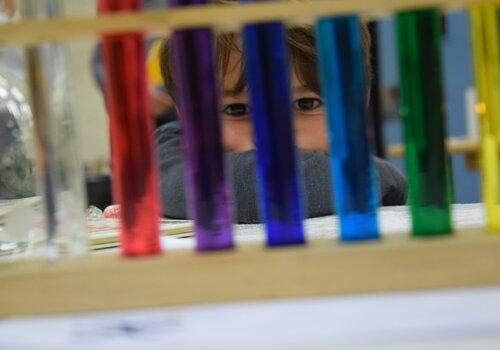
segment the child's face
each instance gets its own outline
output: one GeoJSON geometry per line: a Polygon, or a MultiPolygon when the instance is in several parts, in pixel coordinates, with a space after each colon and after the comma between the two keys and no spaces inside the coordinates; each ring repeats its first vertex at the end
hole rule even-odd
{"type": "MultiPolygon", "coordinates": [[[[237,94],[231,93],[240,77],[241,55],[234,51],[229,58],[228,70],[223,82],[222,111],[223,142],[226,151],[240,152],[254,149],[252,126],[249,113],[249,97],[246,90],[237,94]]],[[[328,151],[327,129],[325,117],[325,111],[322,100],[317,94],[304,86],[293,71],[292,80],[293,111],[296,141],[298,148],[309,151],[328,151]]]]}

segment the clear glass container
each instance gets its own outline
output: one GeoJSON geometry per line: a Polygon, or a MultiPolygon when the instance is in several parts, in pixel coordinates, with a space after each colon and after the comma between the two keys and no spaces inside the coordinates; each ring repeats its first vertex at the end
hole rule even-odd
{"type": "Polygon", "coordinates": [[[2,53],[10,49],[3,49],[0,53],[0,256],[24,251],[41,220],[35,208],[40,199],[36,195],[35,166],[35,151],[33,145],[33,119],[23,82],[4,65],[1,59],[2,53]]]}
{"type": "MultiPolygon", "coordinates": [[[[88,248],[88,236],[85,224],[85,206],[86,200],[84,192],[83,167],[79,157],[79,147],[73,110],[72,82],[68,69],[66,48],[62,44],[45,43],[25,48],[26,84],[33,116],[33,134],[37,157],[37,184],[42,197],[43,229],[42,234],[33,238],[33,242],[41,244],[34,245],[33,255],[47,256],[51,261],[62,255],[77,256],[84,254],[88,248]]],[[[60,16],[62,3],[58,0],[24,0],[20,9],[23,17],[28,20],[48,19],[60,16]]]]}

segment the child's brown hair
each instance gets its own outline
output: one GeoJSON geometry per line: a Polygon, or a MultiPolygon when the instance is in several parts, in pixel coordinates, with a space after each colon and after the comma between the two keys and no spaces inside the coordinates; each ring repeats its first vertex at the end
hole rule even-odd
{"type": "MultiPolygon", "coordinates": [[[[320,95],[320,88],[317,64],[317,58],[314,27],[305,25],[304,26],[288,28],[286,31],[286,38],[288,46],[291,67],[292,67],[302,85],[306,87],[320,95]]],[[[239,34],[219,34],[216,39],[216,54],[221,82],[232,67],[229,67],[229,60],[231,53],[236,52],[242,56],[242,50],[241,46],[238,42],[239,34]]],[[[165,86],[171,97],[175,100],[175,84],[172,73],[172,54],[168,39],[164,39],[160,53],[160,59],[161,71],[165,86]]],[[[362,30],[362,38],[365,61],[365,69],[367,80],[367,87],[369,87],[371,82],[371,60],[370,49],[371,41],[368,29],[365,24],[361,24],[362,30]]],[[[232,89],[235,93],[243,92],[246,87],[246,81],[244,75],[243,59],[242,61],[240,75],[237,83],[232,89]]]]}

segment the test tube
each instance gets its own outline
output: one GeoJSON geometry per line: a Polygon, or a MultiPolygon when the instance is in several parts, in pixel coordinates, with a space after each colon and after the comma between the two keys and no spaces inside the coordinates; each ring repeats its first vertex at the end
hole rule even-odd
{"type": "MultiPolygon", "coordinates": [[[[160,201],[159,197],[157,168],[153,140],[153,120],[149,110],[145,71],[145,49],[143,33],[134,32],[123,34],[107,34],[102,37],[106,98],[109,117],[111,147],[112,181],[114,200],[120,205],[121,237],[122,255],[127,256],[140,256],[157,254],[161,252],[159,233],[160,201]]],[[[104,14],[122,11],[137,11],[141,9],[142,0],[99,0],[99,13],[104,14]]]]}
{"type": "Polygon", "coordinates": [[[360,22],[356,16],[319,19],[317,23],[317,45],[321,86],[326,105],[331,151],[331,160],[336,208],[340,222],[340,239],[344,242],[379,238],[377,214],[378,196],[374,174],[374,170],[367,133],[368,114],[367,95],[369,90],[366,81],[366,71],[360,22]]]}
{"type": "Polygon", "coordinates": [[[446,127],[442,86],[441,55],[441,19],[439,11],[435,9],[423,9],[414,11],[403,12],[396,14],[396,22],[400,77],[401,101],[400,112],[404,122],[407,166],[409,186],[409,200],[411,207],[413,232],[413,236],[428,236],[452,233],[450,206],[452,199],[452,186],[449,159],[445,146],[446,127]]]}
{"type": "MultiPolygon", "coordinates": [[[[78,142],[76,136],[74,114],[72,108],[71,84],[68,74],[67,54],[63,46],[51,43],[25,48],[28,86],[30,94],[34,123],[35,146],[37,151],[38,181],[43,196],[44,224],[49,259],[56,259],[63,253],[73,256],[83,255],[88,249],[88,236],[85,225],[85,196],[83,188],[83,168],[78,155],[78,142]]],[[[37,19],[60,16],[60,2],[56,0],[24,0],[21,5],[24,18],[37,19]]],[[[31,239],[36,243],[38,236],[31,239]]]]}
{"type": "MultiPolygon", "coordinates": [[[[173,56],[173,74],[175,81],[175,93],[182,128],[186,173],[186,189],[190,216],[194,219],[197,248],[200,251],[219,250],[233,247],[231,198],[229,191],[223,151],[220,115],[220,105],[216,72],[213,32],[209,27],[184,30],[176,30],[172,35],[170,44],[173,56]]],[[[207,4],[207,0],[169,0],[169,6],[176,7],[207,4]]]]}
{"type": "Polygon", "coordinates": [[[476,111],[479,117],[481,128],[481,154],[482,182],[483,196],[487,214],[487,225],[489,229],[499,231],[500,227],[500,31],[500,12],[498,4],[473,5],[471,12],[471,25],[474,60],[475,77],[478,94],[478,100],[476,106],[476,111]]]}
{"type": "Polygon", "coordinates": [[[246,78],[250,92],[251,110],[255,138],[260,196],[261,209],[266,226],[268,246],[279,246],[305,243],[303,228],[303,208],[299,170],[294,142],[294,134],[288,53],[283,24],[275,22],[261,24],[247,25],[243,28],[244,55],[246,78]]]}

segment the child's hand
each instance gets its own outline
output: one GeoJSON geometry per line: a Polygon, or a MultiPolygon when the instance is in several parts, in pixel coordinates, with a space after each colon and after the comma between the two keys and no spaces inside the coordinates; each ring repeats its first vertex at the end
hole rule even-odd
{"type": "Polygon", "coordinates": [[[5,0],[3,1],[3,5],[1,8],[1,12],[8,18],[9,18],[13,17],[16,11],[16,6],[14,0],[5,0]]]}
{"type": "Polygon", "coordinates": [[[154,87],[149,87],[149,99],[151,112],[154,117],[160,116],[169,108],[174,105],[171,99],[166,93],[160,91],[154,87]]]}

